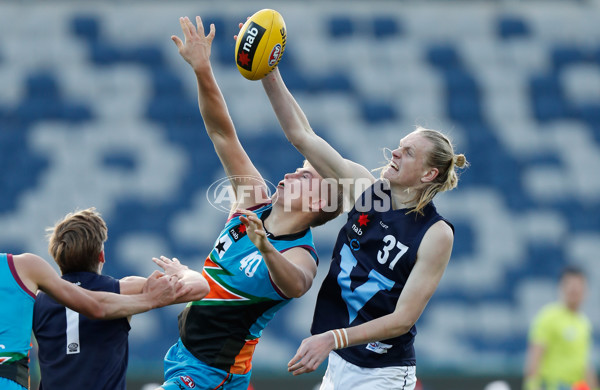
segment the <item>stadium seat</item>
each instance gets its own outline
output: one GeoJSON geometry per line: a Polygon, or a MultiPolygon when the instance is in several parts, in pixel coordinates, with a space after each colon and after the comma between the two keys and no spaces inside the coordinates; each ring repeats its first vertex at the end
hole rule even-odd
{"type": "Polygon", "coordinates": [[[382,39],[399,36],[404,33],[402,25],[396,18],[388,16],[376,16],[373,20],[373,31],[375,39],[382,39]]]}
{"type": "Polygon", "coordinates": [[[101,30],[100,23],[97,17],[93,15],[78,15],[73,18],[71,22],[71,29],[73,34],[85,40],[92,42],[96,41],[100,38],[101,30]]]}
{"type": "Polygon", "coordinates": [[[355,33],[355,26],[354,22],[350,17],[337,15],[330,18],[328,22],[328,31],[331,37],[336,39],[343,38],[347,38],[351,36],[355,33]]]}
{"type": "Polygon", "coordinates": [[[366,122],[375,123],[397,120],[398,116],[394,108],[385,102],[369,101],[364,101],[362,104],[362,116],[366,122]]]}
{"type": "Polygon", "coordinates": [[[530,36],[531,32],[525,20],[519,17],[505,15],[500,17],[497,22],[498,33],[501,39],[506,40],[516,38],[525,38],[530,36]]]}

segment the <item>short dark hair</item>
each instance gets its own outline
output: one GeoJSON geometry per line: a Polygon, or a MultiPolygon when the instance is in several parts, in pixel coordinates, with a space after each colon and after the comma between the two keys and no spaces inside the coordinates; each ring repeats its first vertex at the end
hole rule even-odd
{"type": "Polygon", "coordinates": [[[582,269],[576,266],[570,265],[568,265],[562,269],[560,276],[560,280],[567,276],[579,276],[583,278],[585,278],[585,274],[582,269]]]}

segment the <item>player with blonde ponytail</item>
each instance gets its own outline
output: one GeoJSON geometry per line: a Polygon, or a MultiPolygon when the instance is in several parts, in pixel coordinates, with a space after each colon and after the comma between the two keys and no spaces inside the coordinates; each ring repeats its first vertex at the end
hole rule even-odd
{"type": "Polygon", "coordinates": [[[302,342],[296,354],[288,364],[288,370],[295,375],[312,372],[328,357],[328,366],[320,390],[340,389],[369,390],[376,388],[414,390],[416,382],[416,359],[413,345],[416,334],[415,324],[437,287],[450,258],[455,232],[451,223],[438,214],[432,201],[436,194],[456,188],[458,181],[457,170],[469,165],[464,155],[455,153],[449,139],[440,132],[419,127],[401,139],[398,147],[391,151],[387,164],[380,169],[380,179],[375,178],[368,169],[343,157],[330,145],[313,131],[303,112],[288,90],[277,68],[261,81],[287,138],[324,179],[337,181],[345,190],[344,198],[353,206],[338,236],[329,270],[318,295],[311,331],[313,335],[302,342]]]}

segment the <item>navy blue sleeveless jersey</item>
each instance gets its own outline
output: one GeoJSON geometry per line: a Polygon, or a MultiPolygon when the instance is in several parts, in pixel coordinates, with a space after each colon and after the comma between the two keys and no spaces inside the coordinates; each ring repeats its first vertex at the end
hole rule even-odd
{"type": "MultiPolygon", "coordinates": [[[[58,303],[45,293],[39,292],[34,307],[33,330],[39,346],[38,354],[41,373],[40,390],[68,389],[126,389],[126,373],[128,361],[128,335],[130,328],[127,318],[111,320],[92,320],[69,309],[58,303]]],[[[64,279],[89,290],[120,293],[119,281],[111,277],[88,272],[77,272],[63,275],[64,279]]]]}
{"type": "MultiPolygon", "coordinates": [[[[338,236],[329,270],[318,294],[311,332],[317,334],[333,329],[356,326],[391,313],[395,310],[396,304],[415,263],[418,249],[424,234],[435,223],[443,219],[431,203],[424,208],[424,215],[408,213],[408,209],[393,210],[391,206],[391,195],[386,182],[377,181],[358,198],[338,236]]],[[[415,366],[416,362],[413,344],[417,331],[414,325],[408,333],[394,338],[363,345],[359,345],[334,351],[345,360],[360,367],[373,368],[393,366],[415,366]]]]}

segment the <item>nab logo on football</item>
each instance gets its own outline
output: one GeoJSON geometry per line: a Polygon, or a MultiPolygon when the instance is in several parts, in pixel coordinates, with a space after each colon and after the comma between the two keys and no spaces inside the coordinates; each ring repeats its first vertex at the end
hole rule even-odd
{"type": "Polygon", "coordinates": [[[253,22],[251,22],[245,32],[241,42],[242,49],[239,52],[237,60],[237,64],[244,69],[250,71],[252,70],[252,65],[256,50],[266,30],[266,29],[259,25],[253,22]]]}
{"type": "Polygon", "coordinates": [[[188,376],[180,376],[180,380],[188,387],[191,388],[195,388],[196,386],[193,380],[188,376]]]}

